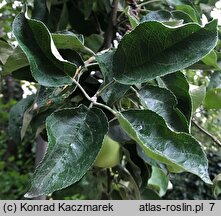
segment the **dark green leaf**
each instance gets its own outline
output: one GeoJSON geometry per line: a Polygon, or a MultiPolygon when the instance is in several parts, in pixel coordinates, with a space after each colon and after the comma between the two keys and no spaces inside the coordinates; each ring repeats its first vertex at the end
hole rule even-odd
{"type": "Polygon", "coordinates": [[[140,145],[137,145],[136,147],[137,153],[142,160],[146,163],[152,166],[156,167],[160,167],[161,164],[157,161],[149,157],[148,157],[143,148],[142,149],[140,145]]]}
{"type": "Polygon", "coordinates": [[[46,86],[61,86],[72,83],[72,79],[67,75],[73,76],[76,70],[76,65],[64,60],[59,53],[56,48],[53,42],[50,34],[48,30],[45,25],[41,22],[36,20],[27,18],[23,13],[18,14],[13,23],[13,32],[18,42],[22,49],[25,53],[29,61],[31,70],[33,76],[41,85],[46,86]]]}
{"type": "MultiPolygon", "coordinates": [[[[103,86],[113,81],[113,59],[114,51],[110,51],[96,56],[96,60],[98,61],[100,68],[104,77],[104,84],[101,86],[103,86]]],[[[115,83],[113,84],[108,88],[101,94],[102,99],[108,104],[110,105],[117,101],[119,99],[129,90],[130,86],[121,84],[122,83],[115,83]]]]}
{"type": "Polygon", "coordinates": [[[59,49],[59,53],[61,54],[62,58],[76,65],[77,67],[85,65],[84,64],[84,62],[82,58],[76,51],[69,49],[59,49]]]}
{"type": "Polygon", "coordinates": [[[64,188],[74,183],[82,178],[83,176],[93,164],[102,145],[103,139],[108,130],[108,125],[106,117],[102,111],[96,108],[88,109],[83,105],[74,109],[63,109],[55,112],[46,119],[46,126],[48,137],[48,143],[49,141],[47,152],[43,160],[36,170],[34,174],[31,189],[26,195],[26,197],[34,197],[45,194],[48,194],[60,189],[64,188]]]}
{"type": "Polygon", "coordinates": [[[177,108],[185,115],[188,122],[190,122],[191,117],[192,113],[192,105],[191,98],[189,92],[189,85],[184,74],[180,72],[175,72],[177,73],[170,74],[165,76],[161,78],[166,87],[174,94],[178,102],[177,108]]]}
{"type": "MultiPolygon", "coordinates": [[[[141,197],[142,200],[160,200],[160,198],[158,194],[154,191],[150,189],[146,188],[148,189],[144,189],[146,190],[142,192],[141,197]]],[[[144,208],[145,210],[145,207],[144,208]]]]}
{"type": "Polygon", "coordinates": [[[61,2],[54,6],[50,0],[50,2],[47,0],[48,3],[53,5],[49,6],[49,10],[50,10],[49,16],[46,22],[45,23],[48,29],[52,32],[62,31],[67,29],[69,15],[68,8],[65,6],[67,1],[66,0],[61,2]]]}
{"type": "Polygon", "coordinates": [[[206,87],[202,85],[203,86],[190,85],[190,94],[192,102],[192,111],[195,112],[198,107],[203,103],[206,95],[206,87]]]}
{"type": "Polygon", "coordinates": [[[94,55],[94,53],[88,48],[84,46],[84,40],[82,36],[81,35],[77,35],[71,32],[68,32],[64,34],[59,33],[53,34],[52,33],[53,42],[54,40],[55,44],[58,49],[72,49],[79,52],[85,53],[89,55],[94,55]]]}
{"type": "Polygon", "coordinates": [[[167,165],[169,169],[174,172],[187,171],[197,175],[203,180],[207,183],[211,183],[208,173],[208,162],[206,156],[197,140],[190,135],[183,132],[179,132],[179,133],[171,131],[167,126],[163,118],[158,115],[154,112],[149,110],[130,110],[118,114],[118,119],[122,127],[128,134],[132,138],[140,145],[148,156],[167,165]]]}
{"type": "Polygon", "coordinates": [[[168,186],[169,181],[168,177],[164,172],[163,170],[158,167],[156,167],[152,166],[152,172],[151,177],[148,181],[148,187],[152,189],[157,192],[160,197],[164,196],[166,194],[168,186]]]}
{"type": "Polygon", "coordinates": [[[103,43],[104,39],[101,35],[95,34],[91,34],[91,35],[85,38],[85,45],[95,52],[95,53],[98,52],[101,47],[103,43]]]}
{"type": "Polygon", "coordinates": [[[171,12],[172,16],[174,19],[183,20],[185,23],[192,22],[192,20],[190,16],[188,16],[190,15],[182,11],[176,10],[171,12]]]}
{"type": "Polygon", "coordinates": [[[203,28],[197,24],[191,23],[180,26],[175,28],[166,26],[160,22],[152,21],[142,23],[133,30],[132,32],[125,35],[119,44],[118,48],[114,55],[113,62],[113,66],[114,76],[116,80],[124,84],[133,84],[142,83],[155,78],[161,76],[183,69],[193,64],[198,61],[210,52],[215,46],[217,42],[217,21],[212,21],[203,28]]]}
{"type": "Polygon", "coordinates": [[[188,132],[189,130],[187,121],[184,115],[176,108],[177,104],[177,101],[174,95],[169,90],[155,86],[146,86],[143,88],[138,92],[140,96],[141,101],[146,108],[155,112],[162,117],[163,117],[166,122],[173,130],[178,131],[188,132]]]}
{"type": "Polygon", "coordinates": [[[39,20],[45,23],[47,23],[48,18],[49,14],[49,11],[47,7],[47,2],[50,2],[46,0],[34,0],[34,7],[32,15],[33,20],[34,19],[39,20]]]}
{"type": "Polygon", "coordinates": [[[206,108],[209,109],[221,109],[221,88],[214,88],[216,89],[212,89],[208,91],[207,91],[205,99],[205,103],[204,103],[206,108]]]}
{"type": "Polygon", "coordinates": [[[101,0],[95,0],[93,6],[93,11],[97,13],[98,14],[100,14],[105,15],[110,13],[111,11],[111,1],[101,0]]]}
{"type": "Polygon", "coordinates": [[[178,5],[177,7],[176,5],[176,10],[178,10],[182,11],[186,13],[191,17],[192,21],[197,23],[198,21],[196,13],[194,9],[189,5],[178,5]]]}
{"type": "Polygon", "coordinates": [[[133,13],[131,7],[129,6],[125,9],[125,13],[129,20],[130,24],[133,29],[139,25],[139,21],[138,20],[133,13]]]}
{"type": "Polygon", "coordinates": [[[60,18],[57,23],[57,30],[60,31],[66,29],[67,23],[68,25],[68,11],[66,3],[64,3],[62,9],[60,16],[60,18]]]}
{"type": "Polygon", "coordinates": [[[115,119],[109,122],[109,128],[108,135],[114,140],[122,144],[128,143],[132,140],[131,139],[127,134],[121,127],[118,122],[117,119],[115,119]]]}
{"type": "Polygon", "coordinates": [[[8,58],[5,64],[3,65],[2,70],[2,74],[5,75],[9,74],[20,69],[25,67],[29,65],[29,64],[28,60],[26,56],[19,46],[17,46],[13,51],[9,57],[8,58]]]}
{"type": "Polygon", "coordinates": [[[3,64],[5,64],[8,58],[13,52],[13,50],[11,46],[6,42],[2,40],[0,40],[0,62],[3,64]]]}
{"type": "Polygon", "coordinates": [[[67,4],[68,11],[69,17],[69,22],[71,26],[77,33],[82,34],[86,36],[88,36],[92,34],[96,34],[99,33],[99,27],[97,26],[97,22],[95,16],[91,16],[86,20],[83,13],[82,12],[78,5],[79,1],[78,2],[72,1],[68,1],[67,4]]]}
{"type": "Polygon", "coordinates": [[[78,6],[80,10],[84,15],[84,19],[87,20],[91,14],[93,6],[94,0],[80,0],[82,1],[78,1],[78,6]]]}
{"type": "Polygon", "coordinates": [[[9,124],[9,129],[8,127],[9,133],[9,134],[13,139],[16,142],[20,142],[21,140],[21,132],[23,125],[23,118],[26,110],[31,106],[34,101],[34,95],[32,95],[25,98],[23,99],[13,106],[10,111],[9,124]]]}

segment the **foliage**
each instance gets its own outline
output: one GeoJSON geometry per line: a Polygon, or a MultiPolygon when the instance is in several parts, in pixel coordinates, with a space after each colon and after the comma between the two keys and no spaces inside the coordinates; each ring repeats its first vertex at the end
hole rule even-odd
{"type": "Polygon", "coordinates": [[[30,147],[33,142],[33,139],[29,131],[26,137],[22,144],[18,149],[16,145],[9,137],[7,131],[7,124],[9,116],[9,111],[12,106],[17,102],[13,99],[5,103],[0,97],[0,117],[1,121],[0,128],[0,148],[1,146],[0,155],[1,160],[0,163],[0,199],[4,200],[13,199],[23,199],[23,196],[26,190],[26,188],[29,183],[30,175],[32,169],[33,159],[34,161],[32,149],[30,147]]]}
{"type": "MultiPolygon", "coordinates": [[[[173,189],[169,191],[168,192],[164,198],[165,199],[170,199],[177,200],[175,199],[192,200],[209,200],[214,199],[214,195],[210,187],[203,182],[197,177],[189,173],[183,173],[181,174],[172,175],[171,177],[171,181],[173,185],[173,189]]],[[[220,154],[218,154],[213,151],[208,151],[207,155],[209,162],[209,172],[211,177],[214,178],[219,170],[220,173],[221,167],[220,158],[220,154]]],[[[220,194],[217,198],[217,199],[221,199],[220,194]]]]}
{"type": "MultiPolygon", "coordinates": [[[[170,173],[188,172],[196,175],[207,184],[212,184],[208,170],[208,160],[202,144],[191,133],[192,123],[198,126],[197,113],[200,109],[220,109],[220,53],[220,30],[215,20],[208,16],[209,22],[204,25],[200,19],[205,12],[200,1],[130,1],[117,0],[109,1],[103,0],[79,1],[75,0],[55,1],[38,0],[18,14],[13,21],[12,28],[18,47],[14,48],[9,41],[3,40],[0,51],[2,69],[1,76],[11,75],[19,79],[35,81],[38,88],[38,93],[22,100],[11,109],[9,124],[10,136],[19,144],[31,128],[34,135],[40,134],[48,143],[47,152],[34,173],[30,190],[25,196],[30,198],[53,193],[59,198],[59,191],[74,184],[73,193],[79,194],[79,188],[84,188],[80,198],[130,199],[143,199],[158,198],[165,195],[169,184],[170,173]],[[112,139],[119,143],[122,155],[118,165],[111,168],[97,168],[94,163],[102,147],[103,139],[107,134],[112,139]],[[209,75],[210,82],[201,83],[191,82],[191,74],[195,75],[200,72],[209,75]],[[90,181],[97,186],[93,189],[96,197],[83,193],[90,181]]],[[[219,177],[214,180],[214,195],[219,195],[219,177]]],[[[212,9],[211,2],[202,1],[212,9]]],[[[79,198],[71,195],[66,197],[79,198]]]]}

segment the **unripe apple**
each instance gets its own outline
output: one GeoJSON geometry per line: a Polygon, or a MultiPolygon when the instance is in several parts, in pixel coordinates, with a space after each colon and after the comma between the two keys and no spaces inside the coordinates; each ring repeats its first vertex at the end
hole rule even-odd
{"type": "Polygon", "coordinates": [[[98,167],[105,168],[110,168],[114,166],[115,166],[120,163],[120,147],[119,143],[113,140],[107,135],[104,138],[101,149],[95,161],[94,165],[98,167]]]}

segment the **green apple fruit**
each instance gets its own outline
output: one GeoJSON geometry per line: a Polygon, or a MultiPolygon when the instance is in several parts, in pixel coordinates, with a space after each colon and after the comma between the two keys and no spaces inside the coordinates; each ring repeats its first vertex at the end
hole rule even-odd
{"type": "Polygon", "coordinates": [[[110,138],[108,135],[105,135],[100,152],[99,152],[94,164],[95,166],[103,168],[110,168],[114,166],[115,166],[120,163],[120,147],[119,143],[110,138]]]}

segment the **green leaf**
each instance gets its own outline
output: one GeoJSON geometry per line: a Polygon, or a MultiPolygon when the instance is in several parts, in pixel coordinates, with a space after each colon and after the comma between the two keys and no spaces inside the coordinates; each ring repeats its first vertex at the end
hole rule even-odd
{"type": "Polygon", "coordinates": [[[175,19],[182,20],[186,23],[192,22],[192,20],[189,14],[186,13],[182,11],[178,10],[175,10],[171,12],[173,18],[175,19]]]}
{"type": "Polygon", "coordinates": [[[9,57],[7,59],[5,63],[2,68],[2,73],[3,75],[7,75],[13,72],[25,67],[29,65],[28,59],[27,58],[25,54],[18,45],[13,51],[9,57]]]}
{"type": "Polygon", "coordinates": [[[95,17],[96,16],[91,16],[86,20],[83,13],[82,14],[81,10],[78,5],[79,3],[80,2],[69,1],[68,4],[69,23],[70,24],[72,29],[73,29],[77,32],[84,35],[84,36],[88,36],[95,33],[99,33],[99,31],[97,28],[97,21],[95,17]]]}
{"type": "Polygon", "coordinates": [[[128,133],[128,135],[138,143],[149,157],[163,163],[167,165],[169,169],[178,172],[183,171],[187,171],[192,173],[198,176],[207,183],[211,184],[211,182],[208,173],[208,162],[206,156],[197,140],[190,135],[183,132],[174,132],[169,129],[166,124],[162,117],[161,117],[154,112],[149,110],[130,110],[118,114],[118,119],[122,128],[128,133]]]}
{"type": "Polygon", "coordinates": [[[198,21],[196,13],[194,9],[189,5],[178,5],[177,7],[176,5],[176,10],[178,10],[182,11],[186,13],[191,17],[192,21],[198,23],[198,21]]]}
{"type": "Polygon", "coordinates": [[[131,141],[131,139],[127,134],[121,127],[119,124],[118,120],[116,119],[114,119],[109,122],[109,129],[108,134],[111,138],[117,142],[121,143],[122,144],[130,143],[131,141]]]}
{"type": "Polygon", "coordinates": [[[93,6],[94,0],[82,0],[78,2],[78,6],[80,10],[84,15],[85,20],[87,20],[89,17],[91,15],[93,6]]]}
{"type": "Polygon", "coordinates": [[[93,10],[95,13],[105,15],[110,13],[112,8],[111,7],[111,3],[112,3],[111,1],[101,0],[95,0],[93,6],[93,10]]]}
{"type": "Polygon", "coordinates": [[[143,83],[149,80],[154,79],[159,76],[162,76],[185,68],[193,64],[198,61],[210,52],[215,46],[217,42],[217,21],[213,21],[209,23],[203,28],[197,24],[191,23],[183,25],[179,27],[169,27],[159,22],[152,21],[142,23],[131,32],[125,35],[119,44],[118,48],[114,55],[113,62],[113,66],[114,76],[117,81],[124,84],[132,84],[143,83]]]}
{"type": "Polygon", "coordinates": [[[215,51],[213,49],[209,54],[205,56],[202,60],[203,63],[209,66],[211,66],[215,69],[220,69],[219,65],[217,63],[217,56],[215,51]]]}
{"type": "Polygon", "coordinates": [[[216,198],[220,193],[221,195],[221,174],[218,174],[213,181],[213,193],[216,198]]]}
{"type": "Polygon", "coordinates": [[[45,23],[47,22],[49,15],[49,8],[47,8],[47,3],[51,2],[50,1],[44,0],[34,0],[34,6],[32,14],[32,18],[38,20],[39,20],[45,23]]]}
{"type": "Polygon", "coordinates": [[[136,147],[137,153],[142,160],[146,163],[150,165],[155,167],[159,167],[159,168],[163,165],[161,164],[157,161],[152,158],[149,157],[145,152],[143,148],[142,149],[140,145],[136,145],[136,147]]]}
{"type": "Polygon", "coordinates": [[[143,192],[142,190],[141,199],[144,200],[160,200],[160,198],[156,192],[152,190],[147,188],[147,190],[146,188],[143,192]]]}
{"type": "Polygon", "coordinates": [[[76,65],[77,67],[84,66],[84,62],[82,58],[75,50],[67,49],[59,49],[59,52],[63,59],[64,59],[76,65]]]}
{"type": "Polygon", "coordinates": [[[165,76],[161,78],[164,84],[175,96],[178,102],[177,108],[185,115],[188,122],[190,122],[190,121],[192,114],[192,103],[191,98],[189,92],[189,86],[188,82],[186,78],[182,72],[175,72],[177,73],[170,74],[165,76]]]}
{"type": "Polygon", "coordinates": [[[9,134],[15,142],[20,142],[21,140],[21,132],[23,125],[23,121],[24,115],[27,109],[31,106],[34,101],[34,96],[36,95],[30,95],[32,96],[28,96],[28,97],[21,100],[11,108],[10,113],[9,121],[9,125],[8,130],[9,130],[9,134]]]}
{"type": "MultiPolygon", "coordinates": [[[[99,66],[104,77],[104,82],[102,86],[106,85],[112,81],[113,81],[113,59],[114,51],[110,51],[105,53],[96,55],[96,59],[99,64],[99,66]]],[[[106,103],[109,105],[111,105],[119,99],[129,90],[130,86],[121,84],[122,83],[115,83],[113,84],[102,93],[101,96],[105,103],[106,103]]]]}
{"type": "Polygon", "coordinates": [[[57,33],[52,35],[53,40],[58,50],[59,49],[72,49],[78,52],[81,52],[90,55],[94,55],[93,51],[92,51],[84,45],[84,40],[82,35],[77,35],[71,32],[66,32],[65,34],[57,33]]]}
{"type": "Polygon", "coordinates": [[[33,177],[31,189],[25,196],[29,198],[51,193],[55,191],[66,187],[80,180],[83,176],[93,164],[102,145],[103,139],[108,130],[108,123],[105,114],[99,109],[95,108],[89,109],[82,105],[81,107],[75,108],[58,110],[48,117],[46,121],[46,126],[48,138],[48,147],[47,152],[43,160],[36,170],[33,177]]]}
{"type": "Polygon", "coordinates": [[[41,22],[37,20],[31,19],[24,15],[24,13],[19,13],[16,17],[13,23],[13,32],[20,46],[26,55],[29,61],[31,70],[33,76],[41,85],[46,86],[61,86],[72,83],[72,77],[76,70],[76,65],[65,60],[61,56],[55,46],[52,39],[50,34],[46,26],[41,22]]]}
{"type": "Polygon", "coordinates": [[[177,101],[175,97],[172,93],[172,92],[164,88],[160,88],[157,86],[146,86],[143,88],[138,92],[140,96],[141,101],[146,108],[155,112],[159,115],[164,118],[169,127],[176,131],[180,131],[187,132],[189,131],[187,121],[184,115],[176,108],[177,104],[177,101]]]}
{"type": "Polygon", "coordinates": [[[97,34],[91,34],[91,35],[85,38],[85,45],[95,52],[95,53],[98,52],[102,45],[104,41],[104,39],[101,35],[97,34]]]}
{"type": "Polygon", "coordinates": [[[221,109],[221,88],[216,88],[212,89],[208,91],[207,91],[204,104],[207,109],[221,109]]]}
{"type": "Polygon", "coordinates": [[[202,85],[202,86],[191,85],[190,83],[190,94],[192,102],[192,112],[195,112],[198,107],[203,103],[206,95],[206,87],[202,85]]]}
{"type": "MultiPolygon", "coordinates": [[[[57,23],[57,28],[58,32],[60,29],[60,31],[66,29],[69,21],[68,18],[69,17],[68,10],[66,3],[64,1],[63,5],[60,15],[60,17],[57,23]]],[[[54,14],[50,14],[51,18],[53,15],[54,14]]]]}
{"type": "Polygon", "coordinates": [[[139,21],[135,16],[132,11],[131,7],[129,5],[125,10],[125,14],[128,18],[131,26],[132,28],[133,29],[139,25],[139,21]]]}
{"type": "Polygon", "coordinates": [[[148,187],[152,189],[157,192],[160,197],[164,196],[166,194],[168,186],[169,181],[168,177],[163,171],[161,168],[152,166],[152,171],[150,179],[148,181],[148,187]]]}
{"type": "Polygon", "coordinates": [[[3,64],[5,64],[9,56],[12,54],[13,50],[11,46],[6,42],[2,40],[0,40],[0,62],[3,64]]]}

